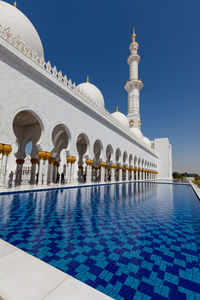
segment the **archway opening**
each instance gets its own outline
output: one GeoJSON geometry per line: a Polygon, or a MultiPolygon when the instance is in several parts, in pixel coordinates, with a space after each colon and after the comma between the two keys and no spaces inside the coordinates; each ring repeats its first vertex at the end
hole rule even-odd
{"type": "Polygon", "coordinates": [[[68,129],[63,124],[59,124],[57,125],[56,125],[52,132],[52,140],[54,147],[52,151],[52,157],[55,159],[56,163],[59,163],[59,167],[53,166],[53,170],[49,169],[48,176],[48,183],[52,182],[56,183],[55,182],[59,183],[61,180],[61,183],[65,183],[67,179],[67,164],[66,159],[67,153],[67,149],[69,145],[70,138],[70,134],[68,129]],[[52,173],[52,175],[49,174],[52,173]]]}
{"type": "Polygon", "coordinates": [[[87,152],[88,147],[89,143],[89,141],[86,135],[82,133],[82,134],[79,135],[77,139],[76,144],[78,155],[78,182],[85,182],[86,178],[86,169],[84,168],[84,164],[83,159],[87,152]]]}
{"type": "MultiPolygon", "coordinates": [[[[15,185],[27,184],[31,179],[31,173],[32,167],[31,158],[38,158],[37,154],[39,150],[38,144],[37,144],[41,137],[42,131],[43,126],[41,121],[38,116],[34,113],[28,110],[24,110],[16,114],[13,120],[13,130],[15,135],[17,139],[17,143],[18,147],[17,151],[15,154],[16,161],[15,176],[14,175],[15,181],[15,185]]],[[[35,183],[35,178],[34,181],[35,183]]]]}

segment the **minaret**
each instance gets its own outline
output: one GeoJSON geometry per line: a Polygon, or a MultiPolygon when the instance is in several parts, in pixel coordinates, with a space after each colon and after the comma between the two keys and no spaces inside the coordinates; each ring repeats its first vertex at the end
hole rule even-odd
{"type": "Polygon", "coordinates": [[[129,66],[129,80],[125,83],[125,88],[128,94],[128,115],[127,115],[130,125],[130,127],[135,127],[139,129],[140,129],[141,125],[140,116],[140,91],[143,86],[143,85],[142,81],[138,79],[138,65],[140,61],[140,57],[137,52],[139,46],[136,40],[135,28],[133,28],[132,42],[131,43],[129,47],[130,53],[127,62],[129,66]]]}

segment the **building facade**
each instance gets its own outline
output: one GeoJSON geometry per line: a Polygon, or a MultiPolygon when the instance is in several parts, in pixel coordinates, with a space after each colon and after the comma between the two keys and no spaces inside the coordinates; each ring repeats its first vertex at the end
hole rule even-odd
{"type": "Polygon", "coordinates": [[[142,87],[142,81],[138,79],[138,65],[140,60],[135,32],[133,32],[132,41],[130,45],[130,55],[128,59],[129,69],[129,80],[125,83],[125,88],[128,94],[128,115],[126,116],[118,111],[111,114],[106,110],[103,96],[99,89],[88,81],[77,85],[49,62],[45,62],[43,47],[37,31],[31,23],[20,10],[4,1],[0,1],[0,83],[1,87],[0,100],[0,187],[11,187],[24,184],[39,185],[45,185],[59,182],[61,173],[65,183],[70,183],[141,180],[171,179],[172,173],[172,161],[171,146],[167,138],[150,140],[141,134],[140,105],[140,99],[139,94],[142,87]],[[29,156],[25,153],[27,144],[33,145],[29,156]]]}

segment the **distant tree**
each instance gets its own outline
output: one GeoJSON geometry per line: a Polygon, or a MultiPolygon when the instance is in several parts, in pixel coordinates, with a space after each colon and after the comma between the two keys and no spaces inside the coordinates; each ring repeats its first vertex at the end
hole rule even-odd
{"type": "Polygon", "coordinates": [[[184,174],[181,174],[177,172],[173,172],[173,178],[178,180],[182,180],[184,176],[185,172],[184,174]]]}

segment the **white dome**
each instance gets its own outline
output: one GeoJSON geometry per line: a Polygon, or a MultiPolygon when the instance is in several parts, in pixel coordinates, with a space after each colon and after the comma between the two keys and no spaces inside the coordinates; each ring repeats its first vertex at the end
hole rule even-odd
{"type": "Polygon", "coordinates": [[[127,128],[129,128],[129,122],[127,118],[123,113],[117,111],[113,113],[112,112],[111,116],[122,125],[127,128]]]}
{"type": "Polygon", "coordinates": [[[100,107],[104,108],[104,99],[102,94],[98,88],[94,85],[88,82],[86,82],[78,85],[77,88],[79,88],[90,97],[94,102],[94,103],[100,107]]]}
{"type": "Polygon", "coordinates": [[[11,33],[15,36],[19,36],[20,38],[24,43],[29,45],[31,49],[37,52],[38,56],[44,56],[44,53],[42,44],[39,36],[36,30],[32,24],[29,20],[22,12],[12,5],[9,4],[3,1],[0,1],[0,26],[1,26],[6,29],[6,28],[10,28],[11,33]]]}
{"type": "Polygon", "coordinates": [[[138,137],[138,138],[142,139],[143,137],[141,132],[138,128],[134,127],[133,127],[131,128],[130,129],[131,133],[132,133],[138,137]]]}
{"type": "Polygon", "coordinates": [[[151,142],[148,138],[143,136],[143,142],[150,147],[151,147],[151,142]]]}

